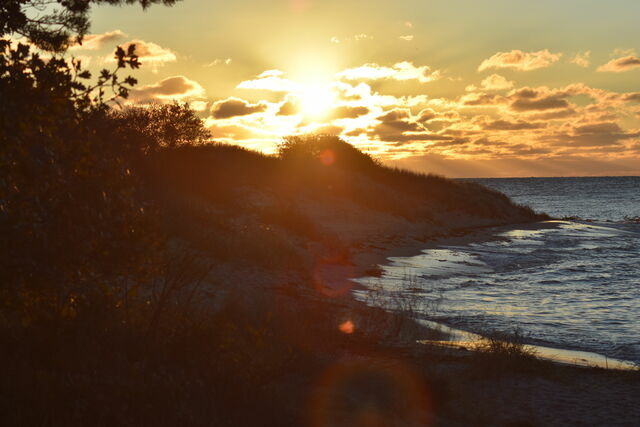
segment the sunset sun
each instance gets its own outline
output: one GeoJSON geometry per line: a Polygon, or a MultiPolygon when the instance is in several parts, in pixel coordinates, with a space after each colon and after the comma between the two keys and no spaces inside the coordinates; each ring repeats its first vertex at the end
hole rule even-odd
{"type": "Polygon", "coordinates": [[[327,116],[334,105],[336,98],[334,93],[327,85],[319,84],[307,84],[303,86],[299,96],[301,114],[302,113],[305,117],[313,119],[319,119],[327,116]]]}

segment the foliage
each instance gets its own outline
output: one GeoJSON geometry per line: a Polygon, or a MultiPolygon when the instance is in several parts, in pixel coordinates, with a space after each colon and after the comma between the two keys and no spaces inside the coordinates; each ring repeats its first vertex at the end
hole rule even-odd
{"type": "Polygon", "coordinates": [[[472,345],[472,349],[479,355],[475,368],[480,368],[477,372],[481,375],[490,375],[497,374],[501,375],[509,371],[531,371],[539,368],[546,364],[536,357],[537,353],[536,349],[529,345],[525,344],[526,339],[518,329],[514,329],[513,333],[507,333],[495,332],[486,334],[478,341],[472,345]]]}
{"type": "Polygon", "coordinates": [[[306,168],[310,162],[315,164],[320,163],[326,165],[334,165],[341,168],[365,171],[377,165],[377,162],[369,155],[359,150],[352,145],[335,136],[319,134],[312,134],[308,135],[286,136],[278,148],[278,156],[286,162],[293,163],[302,163],[306,168]]]}
{"type": "MultiPolygon", "coordinates": [[[[163,245],[164,237],[158,226],[157,207],[145,194],[138,165],[147,145],[161,145],[154,136],[147,137],[133,125],[124,126],[126,119],[110,113],[109,101],[125,98],[136,80],[130,76],[121,81],[117,73],[125,68],[137,69],[139,64],[133,45],[126,51],[118,47],[115,53],[116,63],[113,70],[102,70],[94,83],[89,83],[92,74],[82,69],[81,62],[60,55],[42,56],[32,46],[58,51],[64,48],[63,38],[68,38],[68,31],[76,31],[79,38],[87,28],[86,21],[89,5],[100,1],[77,1],[47,2],[17,0],[0,5],[0,36],[14,33],[26,35],[30,44],[18,43],[16,47],[8,40],[0,40],[0,231],[4,241],[0,248],[0,278],[3,282],[0,314],[25,326],[58,318],[81,318],[99,311],[113,315],[132,283],[144,283],[159,273],[156,256],[163,245]],[[26,9],[46,6],[40,18],[32,18],[26,9]]],[[[168,107],[164,112],[165,119],[174,114],[174,124],[194,114],[185,107],[168,107]]],[[[194,134],[179,134],[184,127],[171,135],[174,141],[189,141],[194,134]]],[[[152,2],[142,1],[144,7],[152,2]]]]}
{"type": "Polygon", "coordinates": [[[9,34],[16,34],[26,38],[37,47],[43,50],[57,52],[64,52],[71,43],[80,42],[89,29],[90,25],[88,16],[91,6],[103,4],[118,5],[139,3],[143,8],[159,3],[166,5],[173,5],[178,0],[3,0],[0,4],[0,37],[9,34]]]}
{"type": "Polygon", "coordinates": [[[138,141],[145,140],[141,149],[146,153],[163,148],[174,148],[187,144],[191,145],[202,144],[208,141],[211,136],[210,132],[205,128],[201,119],[195,115],[194,111],[189,108],[188,104],[182,104],[175,102],[171,104],[153,104],[143,107],[130,107],[120,110],[114,109],[109,112],[110,118],[117,132],[123,137],[134,135],[138,141]]]}
{"type": "MultiPolygon", "coordinates": [[[[0,176],[0,233],[4,237],[0,252],[0,266],[4,290],[11,293],[17,315],[27,322],[35,321],[34,317],[76,314],[81,306],[100,296],[113,296],[113,284],[128,280],[139,280],[148,273],[149,257],[144,255],[162,241],[153,231],[152,205],[139,197],[137,183],[139,179],[131,168],[132,160],[126,151],[120,149],[118,135],[109,131],[108,116],[100,94],[92,98],[93,87],[89,87],[78,81],[91,77],[59,57],[45,61],[21,44],[14,50],[8,42],[3,42],[0,57],[0,176]]],[[[97,83],[117,81],[114,72],[97,83]]],[[[117,67],[124,67],[129,59],[135,65],[136,58],[132,55],[117,67]]]]}

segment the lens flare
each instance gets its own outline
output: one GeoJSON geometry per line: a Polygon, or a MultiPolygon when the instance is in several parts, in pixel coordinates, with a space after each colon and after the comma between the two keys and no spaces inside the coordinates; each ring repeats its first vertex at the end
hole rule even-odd
{"type": "Polygon", "coordinates": [[[351,334],[353,333],[355,329],[355,325],[354,324],[351,320],[347,320],[339,325],[339,330],[343,333],[347,334],[351,334]]]}
{"type": "Polygon", "coordinates": [[[372,357],[365,360],[353,360],[338,362],[322,374],[312,393],[309,411],[310,425],[320,427],[333,425],[356,426],[382,426],[395,425],[428,426],[432,424],[432,410],[431,397],[426,384],[419,374],[399,360],[372,357]]]}
{"type": "Polygon", "coordinates": [[[323,165],[328,166],[332,165],[335,161],[335,154],[332,150],[328,149],[325,149],[318,154],[318,159],[323,165]]]}

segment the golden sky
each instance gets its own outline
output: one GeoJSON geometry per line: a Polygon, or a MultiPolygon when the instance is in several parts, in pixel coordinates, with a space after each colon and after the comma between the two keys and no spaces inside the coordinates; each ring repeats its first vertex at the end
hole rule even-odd
{"type": "Polygon", "coordinates": [[[197,110],[216,139],[272,153],[283,136],[298,133],[320,132],[338,135],[389,164],[455,177],[516,176],[640,175],[640,24],[640,2],[627,0],[539,0],[534,2],[515,0],[369,0],[265,0],[249,1],[185,0],[171,8],[155,6],[144,12],[136,7],[100,7],[93,10],[91,35],[71,52],[95,69],[108,64],[113,47],[134,42],[144,68],[134,74],[141,81],[129,100],[136,103],[186,101],[197,110]]]}

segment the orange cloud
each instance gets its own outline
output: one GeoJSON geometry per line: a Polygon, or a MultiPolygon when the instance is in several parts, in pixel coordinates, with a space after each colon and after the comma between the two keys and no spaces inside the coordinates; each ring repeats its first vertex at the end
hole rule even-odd
{"type": "Polygon", "coordinates": [[[346,80],[378,80],[391,79],[401,81],[416,80],[421,83],[426,83],[438,79],[440,75],[439,71],[431,71],[431,68],[427,66],[420,66],[416,67],[412,62],[406,61],[395,63],[392,67],[382,66],[375,63],[369,63],[359,67],[348,69],[338,73],[337,76],[346,80]]]}
{"type": "Polygon", "coordinates": [[[547,67],[561,58],[562,53],[552,53],[546,49],[535,52],[524,52],[520,50],[513,50],[509,52],[499,52],[482,62],[477,71],[483,71],[489,69],[508,68],[520,71],[528,71],[547,67]]]}
{"type": "Polygon", "coordinates": [[[473,85],[467,86],[466,90],[472,92],[478,90],[478,89],[487,91],[496,90],[504,90],[512,88],[514,85],[513,81],[509,81],[504,77],[500,75],[496,74],[492,74],[484,79],[481,83],[479,88],[473,85]]]}
{"type": "Polygon", "coordinates": [[[97,34],[88,34],[84,36],[81,43],[76,43],[70,47],[70,50],[97,50],[102,48],[106,45],[111,43],[115,43],[125,38],[126,34],[119,30],[114,30],[114,31],[97,34]]]}
{"type": "Polygon", "coordinates": [[[586,52],[576,53],[569,61],[569,62],[584,68],[589,67],[590,63],[590,59],[591,51],[584,51],[586,52]]]}
{"type": "MultiPolygon", "coordinates": [[[[169,49],[161,47],[155,43],[136,39],[125,43],[121,47],[126,51],[131,45],[135,45],[134,53],[139,57],[141,64],[150,64],[153,70],[162,65],[168,62],[173,62],[177,60],[176,54],[169,49]]],[[[112,56],[106,59],[109,62],[116,62],[112,56]]]]}
{"type": "Polygon", "coordinates": [[[623,57],[612,60],[601,66],[596,70],[599,72],[615,72],[617,73],[629,71],[635,69],[640,68],[640,57],[631,55],[623,57]]]}

